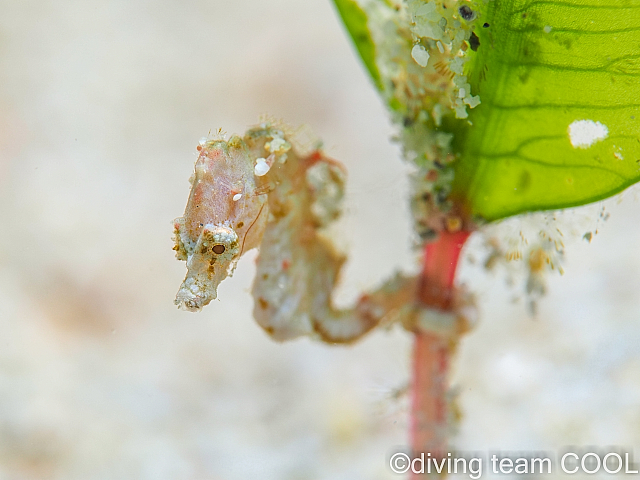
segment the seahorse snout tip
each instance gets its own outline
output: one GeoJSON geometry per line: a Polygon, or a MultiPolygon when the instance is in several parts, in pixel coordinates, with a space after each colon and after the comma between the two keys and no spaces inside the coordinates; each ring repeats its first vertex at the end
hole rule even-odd
{"type": "Polygon", "coordinates": [[[200,286],[192,277],[187,277],[181,286],[176,296],[174,303],[179,309],[192,312],[198,312],[213,300],[217,298],[217,289],[211,287],[203,289],[200,286]]]}

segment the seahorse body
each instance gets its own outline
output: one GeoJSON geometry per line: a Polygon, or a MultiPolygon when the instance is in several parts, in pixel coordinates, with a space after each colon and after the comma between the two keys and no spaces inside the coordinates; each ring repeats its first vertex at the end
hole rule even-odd
{"type": "Polygon", "coordinates": [[[187,275],[174,302],[186,310],[198,311],[216,297],[218,284],[230,274],[241,255],[252,248],[261,246],[253,288],[254,316],[261,327],[277,340],[285,340],[309,334],[329,343],[353,342],[386,318],[401,316],[413,303],[416,278],[397,275],[376,291],[363,296],[352,309],[336,309],[332,304],[331,297],[345,259],[328,236],[326,227],[340,215],[346,176],[344,168],[318,151],[302,153],[294,147],[282,131],[266,123],[248,131],[242,139],[234,135],[228,142],[218,140],[207,142],[201,147],[192,181],[192,189],[184,216],[174,220],[177,258],[187,261],[187,275]]]}

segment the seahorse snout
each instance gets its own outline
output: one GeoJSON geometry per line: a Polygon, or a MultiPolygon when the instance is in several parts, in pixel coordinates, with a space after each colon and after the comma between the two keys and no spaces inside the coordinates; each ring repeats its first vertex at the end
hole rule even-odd
{"type": "Polygon", "coordinates": [[[217,288],[224,279],[232,274],[240,250],[238,234],[226,223],[225,224],[213,225],[209,224],[204,226],[197,241],[190,251],[187,246],[187,274],[178,292],[174,303],[182,309],[194,312],[199,311],[212,300],[217,299],[217,288]]]}

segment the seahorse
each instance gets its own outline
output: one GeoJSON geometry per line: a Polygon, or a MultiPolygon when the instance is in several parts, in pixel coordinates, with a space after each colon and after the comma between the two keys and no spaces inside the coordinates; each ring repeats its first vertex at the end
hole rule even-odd
{"type": "Polygon", "coordinates": [[[341,214],[346,174],[344,167],[337,161],[327,158],[319,148],[305,153],[282,129],[267,122],[248,130],[244,137],[233,136],[227,141],[219,137],[204,142],[198,148],[199,154],[191,181],[191,191],[184,215],[173,222],[176,257],[187,262],[187,274],[174,301],[179,307],[191,311],[199,311],[216,297],[219,283],[232,274],[239,258],[250,249],[259,247],[256,276],[253,284],[254,316],[259,325],[276,340],[287,340],[308,334],[330,343],[348,343],[356,340],[382,322],[402,319],[414,303],[417,282],[415,277],[397,274],[375,291],[361,296],[353,308],[335,309],[331,298],[345,259],[325,229],[341,214]]]}

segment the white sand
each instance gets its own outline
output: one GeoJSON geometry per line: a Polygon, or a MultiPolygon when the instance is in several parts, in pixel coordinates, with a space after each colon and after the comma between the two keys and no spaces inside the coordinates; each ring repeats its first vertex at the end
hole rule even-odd
{"type": "MultiPolygon", "coordinates": [[[[183,213],[198,139],[217,128],[239,133],[267,112],[295,124],[307,122],[324,141],[328,154],[345,162],[349,171],[348,215],[341,221],[345,245],[352,253],[339,300],[347,302],[397,267],[411,268],[414,258],[410,246],[405,172],[382,106],[358,62],[328,0],[147,2],[143,1],[53,1],[3,1],[0,18],[0,470],[0,479],[95,480],[99,479],[368,480],[398,478],[385,467],[392,448],[406,443],[406,401],[391,398],[407,381],[411,339],[401,330],[375,333],[353,348],[329,347],[304,340],[282,345],[273,343],[250,319],[253,258],[242,260],[233,278],[222,283],[218,300],[197,315],[178,311],[172,301],[186,270],[173,258],[170,221],[183,213]],[[406,237],[404,254],[390,259],[383,252],[396,251],[397,237],[406,237]],[[378,235],[382,219],[397,235],[378,235]]],[[[592,242],[569,245],[564,278],[550,276],[551,291],[533,321],[522,303],[513,305],[504,280],[465,266],[461,274],[481,296],[482,323],[462,344],[456,375],[464,417],[456,443],[464,449],[557,449],[568,443],[640,445],[640,272],[638,203],[628,197],[592,242]]]]}

